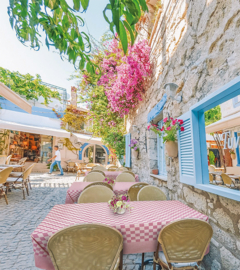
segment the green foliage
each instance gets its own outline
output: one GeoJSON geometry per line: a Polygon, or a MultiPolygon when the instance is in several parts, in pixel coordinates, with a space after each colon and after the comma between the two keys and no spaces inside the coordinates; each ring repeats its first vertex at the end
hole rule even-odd
{"type": "Polygon", "coordinates": [[[103,142],[111,148],[114,149],[117,156],[119,160],[124,156],[125,152],[125,136],[124,138],[123,134],[117,132],[113,132],[111,133],[103,139],[103,142]]]}
{"type": "Polygon", "coordinates": [[[221,120],[222,116],[221,115],[221,108],[219,105],[205,112],[205,125],[207,126],[211,124],[220,120],[221,120]]]}
{"type": "Polygon", "coordinates": [[[209,161],[211,165],[214,165],[215,163],[215,156],[213,152],[211,151],[209,151],[209,161]]]}
{"type": "Polygon", "coordinates": [[[29,74],[24,75],[19,73],[20,72],[12,72],[8,70],[1,67],[0,68],[0,82],[1,82],[7,86],[12,90],[22,96],[25,96],[27,100],[34,100],[32,99],[38,100],[40,96],[44,98],[44,104],[48,104],[51,98],[55,98],[60,99],[60,96],[58,92],[52,90],[46,86],[41,84],[42,81],[40,76],[38,75],[35,77],[29,74]]]}
{"type": "MultiPolygon", "coordinates": [[[[55,47],[61,55],[66,55],[69,61],[73,63],[74,65],[78,63],[79,68],[82,69],[86,66],[88,71],[94,73],[96,66],[92,63],[88,54],[91,49],[91,45],[89,37],[86,33],[79,30],[84,24],[83,20],[78,14],[78,12],[87,10],[89,4],[89,0],[71,0],[69,5],[66,0],[9,0],[8,12],[11,26],[15,29],[17,37],[23,44],[29,43],[32,48],[39,50],[40,46],[40,39],[39,28],[45,33],[45,43],[48,48],[51,46],[55,47]]],[[[141,10],[147,11],[147,6],[145,0],[110,0],[103,12],[104,18],[109,24],[110,29],[113,33],[117,33],[121,41],[125,54],[128,46],[127,33],[130,33],[132,44],[136,37],[135,25],[141,17],[141,10]],[[111,22],[105,11],[110,11],[112,17],[111,22]]]]}

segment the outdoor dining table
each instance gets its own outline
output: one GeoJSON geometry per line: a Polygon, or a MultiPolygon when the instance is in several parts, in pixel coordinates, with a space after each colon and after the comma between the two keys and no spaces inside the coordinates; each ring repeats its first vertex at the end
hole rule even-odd
{"type": "MultiPolygon", "coordinates": [[[[112,180],[115,180],[116,179],[118,175],[122,173],[122,171],[104,171],[106,177],[112,180]]],[[[135,175],[135,181],[138,182],[139,182],[139,176],[137,175],[135,175]]],[[[90,172],[85,172],[85,177],[88,173],[90,172]]]]}
{"type": "MultiPolygon", "coordinates": [[[[78,199],[79,196],[85,187],[92,183],[93,182],[74,182],[71,186],[67,191],[67,193],[65,203],[68,204],[76,203],[78,199]]],[[[113,187],[113,191],[116,195],[125,194],[127,193],[129,188],[133,185],[137,183],[135,182],[116,182],[113,187]]]]}
{"type": "Polygon", "coordinates": [[[15,169],[16,168],[21,168],[25,165],[0,165],[0,170],[7,169],[5,168],[11,167],[15,169]]]}
{"type": "Polygon", "coordinates": [[[31,235],[33,246],[35,262],[36,267],[47,270],[54,270],[54,268],[48,252],[47,245],[49,238],[55,233],[62,229],[76,224],[91,223],[95,223],[107,225],[115,228],[119,230],[123,236],[124,241],[123,248],[123,254],[129,254],[151,252],[156,251],[157,243],[157,238],[161,229],[167,224],[173,221],[186,218],[194,218],[208,221],[208,217],[178,201],[138,201],[136,202],[130,202],[131,210],[122,215],[114,214],[107,203],[95,203],[73,204],[55,205],[47,216],[31,235]]]}

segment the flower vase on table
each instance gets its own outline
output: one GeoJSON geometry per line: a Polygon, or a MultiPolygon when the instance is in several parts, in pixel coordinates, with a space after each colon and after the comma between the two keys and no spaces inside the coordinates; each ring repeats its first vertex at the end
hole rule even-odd
{"type": "Polygon", "coordinates": [[[127,209],[130,210],[131,208],[129,204],[128,203],[129,201],[127,195],[117,195],[119,196],[114,196],[108,203],[111,210],[113,210],[114,213],[120,214],[124,214],[127,209]]]}

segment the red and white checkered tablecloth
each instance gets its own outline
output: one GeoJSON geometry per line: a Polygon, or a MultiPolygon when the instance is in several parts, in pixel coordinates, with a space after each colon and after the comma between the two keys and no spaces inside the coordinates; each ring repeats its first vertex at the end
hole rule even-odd
{"type": "MultiPolygon", "coordinates": [[[[83,190],[87,185],[91,184],[91,182],[74,182],[71,186],[67,191],[67,193],[65,203],[68,204],[76,203],[78,199],[78,198],[83,190]]],[[[136,182],[116,182],[113,187],[113,192],[117,195],[123,194],[127,194],[128,190],[132,185],[136,184],[136,182]]]]}
{"type": "Polygon", "coordinates": [[[178,201],[139,201],[130,203],[133,208],[131,212],[127,212],[122,215],[115,214],[111,211],[106,203],[71,204],[59,205],[54,206],[48,215],[32,234],[32,238],[34,253],[36,267],[48,270],[54,270],[50,257],[47,250],[47,243],[50,237],[59,230],[72,225],[86,223],[95,223],[108,225],[117,229],[122,233],[124,240],[124,245],[123,250],[124,254],[131,254],[138,253],[153,252],[156,250],[157,242],[157,238],[160,231],[166,224],[179,219],[190,218],[196,218],[208,221],[208,217],[206,215],[202,214],[178,201]]]}
{"type": "MultiPolygon", "coordinates": [[[[106,177],[112,180],[115,180],[116,179],[118,175],[122,173],[122,171],[104,171],[106,177]]],[[[139,182],[139,176],[137,175],[135,175],[135,181],[138,182],[139,182]]],[[[90,172],[85,172],[85,177],[88,173],[90,172]]]]}

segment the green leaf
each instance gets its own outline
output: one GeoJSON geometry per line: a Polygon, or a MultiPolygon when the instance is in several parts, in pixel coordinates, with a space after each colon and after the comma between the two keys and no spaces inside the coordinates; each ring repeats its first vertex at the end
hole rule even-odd
{"type": "Polygon", "coordinates": [[[88,10],[87,9],[89,5],[89,0],[81,0],[81,3],[84,10],[88,10]]]}
{"type": "Polygon", "coordinates": [[[126,54],[128,46],[128,42],[127,35],[125,28],[122,22],[123,21],[119,21],[119,35],[120,39],[123,49],[124,53],[126,54]]]}
{"type": "Polygon", "coordinates": [[[140,4],[142,9],[144,12],[149,10],[148,9],[148,8],[145,0],[138,0],[140,4]]]}
{"type": "Polygon", "coordinates": [[[80,10],[80,0],[73,0],[74,5],[74,9],[78,11],[80,10]]]}
{"type": "Polygon", "coordinates": [[[110,22],[106,14],[107,9],[108,10],[112,10],[112,8],[110,4],[107,4],[104,10],[103,11],[103,15],[106,21],[110,24],[110,22]]]}
{"type": "Polygon", "coordinates": [[[80,62],[79,63],[79,69],[82,70],[83,70],[83,69],[85,65],[85,59],[82,55],[80,62]]]}
{"type": "Polygon", "coordinates": [[[129,32],[131,40],[131,45],[133,45],[135,40],[135,37],[131,27],[128,23],[127,21],[123,21],[124,25],[127,29],[129,32]]]}

